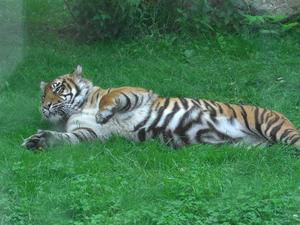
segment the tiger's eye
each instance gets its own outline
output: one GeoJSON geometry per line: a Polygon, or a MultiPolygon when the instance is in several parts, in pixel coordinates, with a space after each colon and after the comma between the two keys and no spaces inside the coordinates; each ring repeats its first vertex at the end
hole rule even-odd
{"type": "Polygon", "coordinates": [[[63,93],[64,89],[65,89],[64,85],[62,85],[60,86],[56,88],[55,87],[54,93],[59,94],[63,93]]]}

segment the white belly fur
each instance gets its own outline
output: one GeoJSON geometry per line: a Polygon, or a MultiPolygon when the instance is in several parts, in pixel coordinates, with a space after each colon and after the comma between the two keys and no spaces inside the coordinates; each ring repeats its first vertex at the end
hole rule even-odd
{"type": "Polygon", "coordinates": [[[121,136],[129,139],[136,140],[136,133],[132,132],[135,126],[144,119],[147,115],[149,106],[148,105],[141,107],[132,111],[124,113],[117,113],[106,123],[102,125],[97,123],[95,118],[98,108],[91,108],[82,110],[82,112],[72,115],[67,122],[66,127],[67,132],[71,132],[81,127],[86,127],[91,128],[96,132],[99,137],[104,139],[108,138],[113,134],[117,134],[121,136]]]}

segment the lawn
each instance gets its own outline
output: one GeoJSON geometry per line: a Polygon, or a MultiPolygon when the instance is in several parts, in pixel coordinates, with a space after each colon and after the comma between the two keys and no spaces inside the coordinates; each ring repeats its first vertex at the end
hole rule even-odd
{"type": "Polygon", "coordinates": [[[63,13],[53,10],[56,5],[44,0],[42,4],[32,0],[25,0],[24,5],[24,21],[23,39],[13,31],[0,40],[0,49],[4,49],[11,57],[1,53],[1,65],[8,67],[1,70],[0,121],[1,132],[0,141],[0,224],[136,224],[140,225],[159,224],[300,224],[300,158],[295,156],[293,147],[275,145],[269,148],[248,149],[244,147],[197,145],[174,151],[154,140],[143,143],[134,143],[115,136],[107,142],[86,143],[75,146],[60,146],[37,153],[30,152],[21,147],[22,139],[32,134],[39,128],[55,129],[42,120],[39,110],[40,97],[39,82],[43,80],[48,81],[59,75],[70,72],[77,64],[83,64],[85,77],[102,87],[139,86],[151,89],[163,96],[181,96],[211,99],[233,103],[247,103],[273,109],[283,113],[300,129],[300,42],[295,36],[276,37],[258,36],[254,38],[220,36],[211,39],[178,37],[173,35],[158,37],[145,37],[138,40],[123,40],[84,44],[62,36],[53,31],[51,26],[58,26],[57,18],[52,20],[54,12],[63,17],[63,13]],[[38,29],[46,24],[48,28],[38,29]]]}

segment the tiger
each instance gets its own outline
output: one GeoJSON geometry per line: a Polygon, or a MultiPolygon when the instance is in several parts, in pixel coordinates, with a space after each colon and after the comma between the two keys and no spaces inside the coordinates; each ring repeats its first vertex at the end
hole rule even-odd
{"type": "Polygon", "coordinates": [[[61,125],[65,128],[61,131],[41,130],[25,139],[22,145],[31,150],[37,150],[54,146],[63,143],[76,144],[96,140],[105,141],[113,135],[117,135],[133,141],[140,142],[155,138],[174,149],[193,144],[245,144],[251,146],[262,146],[280,143],[291,145],[300,151],[300,135],[293,124],[280,113],[270,110],[249,105],[241,105],[224,103],[216,101],[193,98],[174,97],[162,97],[152,91],[139,87],[120,87],[104,89],[95,85],[83,77],[82,66],[78,65],[73,72],[60,76],[48,83],[41,81],[40,86],[42,92],[41,105],[41,113],[44,118],[55,125],[61,125]]]}

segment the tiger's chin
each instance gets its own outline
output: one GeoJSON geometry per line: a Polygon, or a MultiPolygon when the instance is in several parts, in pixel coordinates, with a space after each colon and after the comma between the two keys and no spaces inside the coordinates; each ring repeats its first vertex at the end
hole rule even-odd
{"type": "Polygon", "coordinates": [[[56,124],[61,122],[64,121],[65,121],[65,117],[62,115],[56,114],[52,114],[54,115],[46,116],[44,114],[44,119],[45,119],[51,123],[52,123],[56,124]]]}

